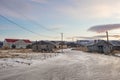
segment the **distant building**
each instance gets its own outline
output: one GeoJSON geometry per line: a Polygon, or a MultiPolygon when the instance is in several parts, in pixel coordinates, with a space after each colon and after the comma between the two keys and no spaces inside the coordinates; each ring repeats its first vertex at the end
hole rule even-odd
{"type": "Polygon", "coordinates": [[[3,44],[3,42],[0,42],[0,48],[2,48],[3,44]]]}
{"type": "Polygon", "coordinates": [[[74,42],[67,42],[67,47],[72,48],[73,47],[77,47],[77,44],[74,42]]]}
{"type": "Polygon", "coordinates": [[[96,41],[93,43],[87,46],[89,52],[95,52],[108,54],[112,52],[113,50],[113,45],[109,42],[103,40],[100,40],[96,41]]]}
{"type": "Polygon", "coordinates": [[[29,40],[25,39],[5,39],[3,43],[3,47],[14,48],[26,48],[27,46],[32,44],[33,43],[29,40]]]}
{"type": "Polygon", "coordinates": [[[113,49],[114,50],[120,50],[120,41],[114,40],[110,41],[111,45],[112,43],[113,49]]]}
{"type": "Polygon", "coordinates": [[[66,49],[68,47],[67,44],[69,42],[63,41],[50,41],[53,42],[55,45],[56,43],[57,48],[62,49],[60,48],[66,49]]]}
{"type": "Polygon", "coordinates": [[[50,41],[38,41],[37,43],[37,41],[32,44],[32,49],[33,51],[42,52],[54,52],[57,47],[57,45],[50,41]]]}
{"type": "Polygon", "coordinates": [[[67,43],[68,42],[62,41],[59,42],[59,47],[60,49],[64,49],[68,48],[67,43]]]}
{"type": "Polygon", "coordinates": [[[94,41],[86,40],[77,40],[76,44],[80,46],[85,46],[94,41]]]}

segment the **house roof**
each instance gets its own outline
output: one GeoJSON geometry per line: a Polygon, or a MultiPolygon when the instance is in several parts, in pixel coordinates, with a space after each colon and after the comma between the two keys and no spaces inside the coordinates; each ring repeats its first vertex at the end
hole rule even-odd
{"type": "Polygon", "coordinates": [[[108,41],[103,40],[99,40],[95,43],[93,43],[86,45],[88,46],[92,46],[100,43],[103,42],[110,45],[115,46],[120,46],[120,41],[115,40],[109,41],[109,43],[106,42],[108,41]]]}
{"type": "Polygon", "coordinates": [[[113,45],[111,43],[104,40],[98,40],[95,42],[93,42],[90,44],[86,46],[92,46],[102,44],[100,43],[104,44],[113,45]]]}
{"type": "Polygon", "coordinates": [[[26,39],[4,39],[8,42],[9,42],[13,43],[17,41],[22,40],[26,43],[31,43],[31,41],[26,39]]]}
{"type": "Polygon", "coordinates": [[[94,41],[90,41],[90,42],[82,44],[82,45],[86,46],[90,46],[95,44],[95,42],[94,41]]]}
{"type": "Polygon", "coordinates": [[[27,43],[33,43],[29,40],[22,40],[27,43]]]}
{"type": "Polygon", "coordinates": [[[18,41],[18,39],[4,39],[8,42],[14,42],[18,41]]]}
{"type": "Polygon", "coordinates": [[[120,46],[120,41],[116,41],[114,40],[109,42],[114,46],[120,46]]]}
{"type": "Polygon", "coordinates": [[[36,42],[33,44],[37,44],[35,43],[43,45],[48,44],[50,44],[56,46],[56,44],[50,41],[40,41],[36,42]]]}

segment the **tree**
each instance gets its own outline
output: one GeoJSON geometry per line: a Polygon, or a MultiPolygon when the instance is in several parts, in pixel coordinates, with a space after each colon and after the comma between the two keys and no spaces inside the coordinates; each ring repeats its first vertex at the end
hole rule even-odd
{"type": "Polygon", "coordinates": [[[27,49],[31,49],[32,47],[32,45],[27,45],[26,47],[27,49]]]}
{"type": "Polygon", "coordinates": [[[13,44],[12,47],[14,49],[17,47],[13,44]]]}

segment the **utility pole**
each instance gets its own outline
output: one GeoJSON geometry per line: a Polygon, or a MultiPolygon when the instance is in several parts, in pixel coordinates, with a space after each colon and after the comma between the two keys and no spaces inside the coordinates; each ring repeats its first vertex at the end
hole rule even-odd
{"type": "Polygon", "coordinates": [[[108,31],[106,31],[107,43],[109,43],[109,38],[108,31]]]}
{"type": "Polygon", "coordinates": [[[61,41],[62,43],[61,44],[62,52],[63,54],[63,33],[61,33],[61,41]]]}
{"type": "Polygon", "coordinates": [[[72,37],[72,41],[74,42],[74,37],[72,37]]]}
{"type": "Polygon", "coordinates": [[[109,45],[109,38],[108,31],[106,31],[107,43],[109,50],[107,54],[111,53],[111,49],[109,45]]]}

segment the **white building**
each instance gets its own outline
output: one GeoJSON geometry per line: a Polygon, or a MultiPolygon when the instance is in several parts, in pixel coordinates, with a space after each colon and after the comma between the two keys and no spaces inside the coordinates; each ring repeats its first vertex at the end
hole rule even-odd
{"type": "Polygon", "coordinates": [[[29,40],[25,39],[5,39],[3,43],[3,47],[13,48],[13,46],[16,48],[26,48],[28,44],[29,45],[33,43],[29,40]]]}

